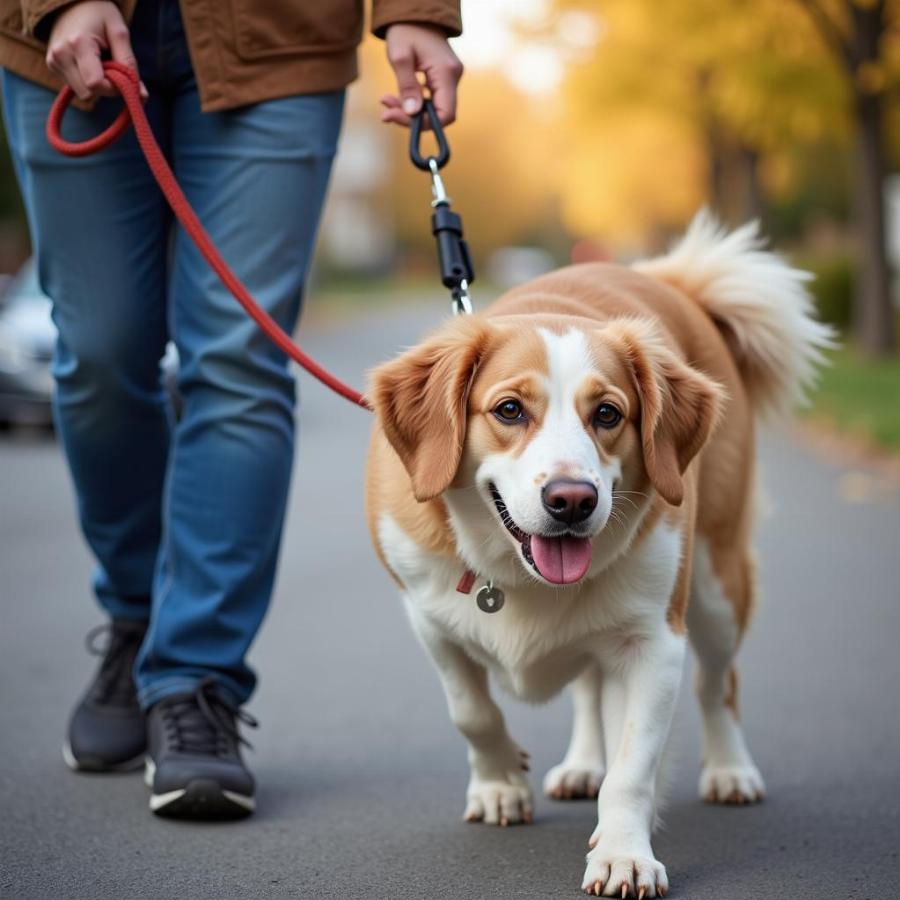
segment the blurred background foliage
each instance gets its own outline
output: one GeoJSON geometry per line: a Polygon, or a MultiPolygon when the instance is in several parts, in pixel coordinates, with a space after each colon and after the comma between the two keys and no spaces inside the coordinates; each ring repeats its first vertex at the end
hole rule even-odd
{"type": "MultiPolygon", "coordinates": [[[[461,91],[459,119],[448,132],[454,155],[444,175],[456,209],[462,213],[478,271],[475,300],[483,304],[500,289],[552,265],[592,259],[629,258],[664,249],[702,205],[710,206],[727,225],[758,217],[774,245],[817,276],[813,286],[822,317],[838,326],[851,348],[839,356],[835,370],[887,356],[885,393],[900,392],[900,373],[896,364],[898,283],[895,276],[900,262],[900,0],[462,0],[466,32],[456,47],[467,68],[461,91]]],[[[429,221],[429,180],[408,163],[405,132],[380,125],[378,99],[394,87],[381,42],[369,38],[362,47],[362,79],[351,89],[346,126],[321,236],[312,305],[340,296],[374,301],[418,293],[435,298],[436,273],[429,221]]],[[[27,235],[7,155],[0,162],[0,270],[9,271],[28,253],[27,235]]]]}
{"type": "MultiPolygon", "coordinates": [[[[628,257],[663,249],[701,206],[710,205],[728,225],[759,218],[771,240],[814,272],[822,314],[844,330],[855,330],[864,353],[886,355],[896,350],[896,287],[888,272],[900,262],[900,179],[891,174],[900,170],[900,0],[537,0],[481,2],[478,14],[472,1],[460,53],[468,65],[461,98],[461,118],[451,131],[454,155],[446,177],[466,224],[481,271],[491,273],[490,254],[509,245],[542,247],[558,262],[594,256],[628,257]],[[502,20],[506,35],[472,33],[482,25],[492,32],[502,20]],[[493,39],[499,47],[494,55],[483,50],[493,39]]],[[[399,257],[428,252],[427,187],[406,162],[403,134],[389,135],[384,203],[389,207],[399,257]]],[[[373,116],[378,93],[391,88],[391,77],[376,43],[365,52],[366,77],[360,90],[373,116]]]]}

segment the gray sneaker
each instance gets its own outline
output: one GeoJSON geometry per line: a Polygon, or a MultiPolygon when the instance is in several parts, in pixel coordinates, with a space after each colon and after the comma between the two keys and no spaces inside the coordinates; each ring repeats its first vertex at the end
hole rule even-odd
{"type": "Polygon", "coordinates": [[[186,819],[215,820],[241,818],[253,812],[255,783],[241,756],[240,745],[249,746],[239,733],[239,722],[255,728],[257,723],[248,713],[231,705],[220,692],[214,679],[206,677],[192,692],[165,697],[150,708],[148,715],[148,753],[145,778],[151,788],[150,809],[158,815],[186,819]]]}
{"type": "Polygon", "coordinates": [[[146,743],[146,728],[144,716],[138,704],[132,673],[135,659],[146,632],[146,622],[117,620],[91,630],[87,635],[88,651],[103,658],[98,671],[71,716],[63,749],[64,759],[72,770],[94,772],[117,772],[133,770],[143,765],[146,743]],[[97,639],[104,634],[109,635],[105,646],[98,646],[97,639]]]}

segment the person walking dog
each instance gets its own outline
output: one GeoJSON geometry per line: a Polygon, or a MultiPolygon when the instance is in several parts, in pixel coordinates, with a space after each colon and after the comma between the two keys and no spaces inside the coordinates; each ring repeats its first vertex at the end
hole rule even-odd
{"type": "MultiPolygon", "coordinates": [[[[73,769],[107,772],[137,767],[146,759],[153,812],[179,818],[232,818],[253,810],[255,782],[241,755],[240,723],[255,724],[241,708],[254,690],[255,676],[244,657],[270,604],[294,447],[294,384],[285,357],[256,329],[173,221],[131,133],[100,155],[78,160],[57,155],[43,133],[54,90],[68,82],[83,106],[66,118],[66,137],[82,141],[108,126],[120,108],[100,62],[108,57],[138,70],[151,126],[191,204],[238,276],[284,329],[293,331],[341,125],[345,86],[357,75],[356,49],[362,34],[362,2],[240,0],[212,7],[198,0],[0,0],[0,59],[6,130],[30,225],[40,283],[51,299],[59,337],[54,361],[56,422],[75,488],[81,527],[97,562],[94,591],[110,622],[98,672],[72,714],[63,754],[73,769]],[[170,338],[179,350],[183,415],[173,426],[160,378],[160,361],[170,338]]],[[[372,31],[385,40],[399,92],[383,99],[382,120],[406,126],[422,103],[421,72],[443,124],[453,121],[462,68],[447,40],[462,31],[458,0],[372,0],[372,31]]]]}

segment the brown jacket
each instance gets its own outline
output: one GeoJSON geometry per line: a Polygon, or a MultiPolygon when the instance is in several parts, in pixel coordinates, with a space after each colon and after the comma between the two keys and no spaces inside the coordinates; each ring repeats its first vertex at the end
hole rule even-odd
{"type": "MultiPolygon", "coordinates": [[[[363,0],[179,0],[203,111],[222,110],[287,95],[322,92],[342,88],[357,76],[356,50],[363,33],[363,0]]],[[[0,66],[55,90],[61,82],[49,72],[44,61],[47,17],[73,0],[0,0],[0,66]]],[[[373,0],[372,31],[382,38],[389,26],[398,22],[436,25],[453,37],[461,32],[459,0],[373,0]]],[[[139,0],[116,0],[128,21],[139,0]]]]}

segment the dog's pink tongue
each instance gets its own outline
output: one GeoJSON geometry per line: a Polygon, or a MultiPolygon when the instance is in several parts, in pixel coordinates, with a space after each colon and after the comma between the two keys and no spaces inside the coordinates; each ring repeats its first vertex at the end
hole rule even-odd
{"type": "Polygon", "coordinates": [[[535,535],[531,537],[531,553],[536,567],[542,576],[548,581],[555,584],[570,584],[578,581],[584,576],[591,562],[592,548],[590,539],[567,536],[550,538],[535,535]]]}

